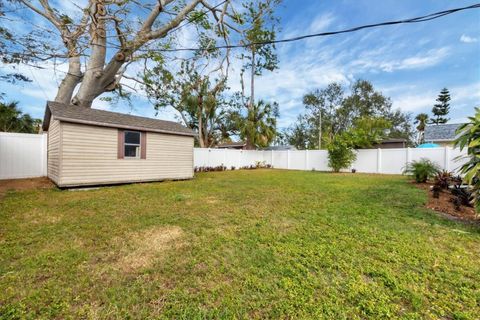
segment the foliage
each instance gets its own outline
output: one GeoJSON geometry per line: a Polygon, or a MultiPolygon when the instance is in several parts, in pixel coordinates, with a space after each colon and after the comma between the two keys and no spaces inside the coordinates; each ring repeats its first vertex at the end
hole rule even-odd
{"type": "Polygon", "coordinates": [[[224,97],[223,93],[226,88],[226,78],[220,75],[219,78],[211,79],[209,74],[202,74],[201,72],[205,66],[199,60],[185,61],[181,63],[178,71],[174,73],[167,69],[162,57],[158,55],[156,64],[146,72],[143,77],[144,87],[148,97],[153,102],[155,110],[159,111],[172,106],[178,113],[179,118],[185,125],[198,133],[198,144],[202,147],[210,147],[227,138],[229,133],[224,130],[228,114],[228,105],[224,97]]]}
{"type": "Polygon", "coordinates": [[[433,118],[431,119],[431,123],[436,125],[441,124],[447,123],[449,119],[445,117],[448,115],[450,109],[449,105],[449,101],[451,100],[450,94],[447,88],[443,88],[438,96],[436,100],[438,103],[434,105],[433,109],[432,107],[433,118]]]}
{"type": "Polygon", "coordinates": [[[417,183],[425,183],[429,179],[433,177],[438,173],[440,169],[438,165],[434,162],[426,158],[423,158],[417,161],[413,161],[407,164],[404,170],[404,174],[412,175],[417,183]]]}
{"type": "Polygon", "coordinates": [[[18,107],[18,102],[7,102],[0,101],[0,131],[7,132],[32,133],[38,133],[40,129],[41,120],[32,118],[29,114],[25,114],[20,111],[18,107]]]}
{"type": "Polygon", "coordinates": [[[333,169],[334,172],[338,172],[342,169],[348,168],[356,158],[356,154],[353,148],[365,148],[370,147],[374,144],[379,142],[385,137],[385,130],[391,125],[388,121],[382,118],[368,117],[362,117],[355,120],[353,127],[346,131],[333,137],[333,139],[328,142],[327,151],[328,149],[329,166],[333,169]]]}
{"type": "Polygon", "coordinates": [[[475,110],[475,115],[468,118],[469,122],[459,127],[457,131],[458,136],[455,142],[455,146],[459,147],[462,150],[467,149],[467,161],[461,166],[460,172],[465,175],[465,181],[472,186],[472,192],[474,197],[475,205],[477,212],[480,212],[480,108],[476,107],[475,110]]]}
{"type": "MultiPolygon", "coordinates": [[[[239,57],[243,62],[242,68],[240,73],[241,91],[241,95],[243,107],[254,117],[256,101],[255,100],[255,76],[261,76],[264,70],[272,71],[278,68],[278,57],[275,51],[275,44],[270,42],[275,40],[278,29],[278,24],[279,20],[274,14],[274,8],[282,1],[278,0],[267,0],[263,1],[256,0],[243,3],[244,11],[242,15],[242,19],[248,28],[242,32],[243,37],[240,42],[251,45],[245,48],[246,53],[242,53],[239,57]],[[250,96],[246,97],[244,75],[247,69],[250,71],[250,96]],[[257,43],[268,43],[260,45],[257,43]]],[[[252,149],[258,145],[258,141],[254,141],[251,132],[245,135],[247,148],[252,149]]],[[[242,129],[252,128],[253,119],[249,119],[247,125],[242,129]]]]}
{"type": "Polygon", "coordinates": [[[0,318],[15,319],[125,319],[219,319],[403,319],[479,319],[478,286],[480,279],[477,250],[480,236],[477,228],[438,217],[424,207],[425,193],[398,176],[357,174],[345,176],[306,171],[267,170],[200,173],[191,181],[136,184],[78,192],[59,191],[55,189],[9,192],[0,202],[0,229],[2,241],[0,252],[0,318]],[[144,242],[158,254],[147,253],[139,259],[147,263],[142,267],[122,269],[122,262],[144,250],[144,242]],[[181,230],[157,235],[155,230],[181,230]]]}
{"type": "Polygon", "coordinates": [[[252,147],[261,148],[269,146],[276,136],[277,132],[277,119],[279,116],[278,105],[276,102],[272,103],[268,103],[260,100],[247,110],[246,114],[242,114],[242,110],[239,110],[232,115],[234,126],[238,129],[238,133],[241,139],[250,141],[252,147]]]}
{"type": "Polygon", "coordinates": [[[335,138],[327,147],[328,153],[328,165],[334,172],[338,172],[342,169],[347,168],[355,161],[356,157],[355,151],[353,150],[351,142],[350,143],[344,136],[335,138]]]}
{"type": "Polygon", "coordinates": [[[439,189],[448,189],[448,188],[453,181],[454,178],[451,172],[444,170],[442,170],[437,173],[434,178],[434,185],[438,186],[439,189]]]}
{"type": "Polygon", "coordinates": [[[424,141],[424,134],[425,128],[428,122],[429,118],[428,114],[424,113],[419,113],[415,118],[415,119],[414,123],[417,124],[416,128],[419,134],[418,135],[417,143],[423,143],[424,141]]]}
{"type": "Polygon", "coordinates": [[[289,143],[300,149],[317,149],[319,144],[318,138],[320,127],[320,114],[321,116],[322,145],[326,145],[337,135],[352,129],[361,118],[382,118],[390,124],[384,131],[386,137],[404,138],[411,142],[413,136],[410,115],[397,110],[392,110],[392,104],[389,98],[374,89],[373,85],[369,82],[364,80],[357,80],[351,87],[348,96],[344,87],[338,83],[332,83],[322,90],[317,89],[305,95],[303,101],[307,113],[299,115],[295,124],[291,126],[287,132],[289,143]]]}

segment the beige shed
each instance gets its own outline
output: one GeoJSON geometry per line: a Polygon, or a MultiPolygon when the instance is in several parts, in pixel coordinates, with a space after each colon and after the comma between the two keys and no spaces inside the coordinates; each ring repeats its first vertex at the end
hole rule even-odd
{"type": "Polygon", "coordinates": [[[60,187],[69,187],[167,180],[188,179],[193,178],[193,160],[194,132],[178,123],[82,107],[66,105],[48,101],[46,108],[43,125],[43,130],[48,132],[48,177],[60,187]]]}

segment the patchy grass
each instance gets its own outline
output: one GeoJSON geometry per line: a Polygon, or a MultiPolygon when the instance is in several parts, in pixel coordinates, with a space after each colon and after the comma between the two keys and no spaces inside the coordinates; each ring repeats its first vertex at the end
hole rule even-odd
{"type": "Polygon", "coordinates": [[[386,318],[425,319],[480,319],[480,232],[477,228],[442,219],[424,207],[428,196],[401,177],[354,174],[334,174],[272,170],[255,170],[200,174],[191,181],[130,185],[79,192],[48,190],[9,192],[0,202],[0,318],[281,318],[344,319],[386,318]]]}

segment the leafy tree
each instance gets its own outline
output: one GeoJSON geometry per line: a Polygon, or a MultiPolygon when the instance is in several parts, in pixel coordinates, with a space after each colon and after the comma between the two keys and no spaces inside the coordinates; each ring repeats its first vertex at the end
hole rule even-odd
{"type": "Polygon", "coordinates": [[[465,180],[471,185],[473,186],[473,193],[476,210],[480,213],[480,108],[476,107],[475,110],[475,115],[468,118],[469,122],[461,126],[457,130],[458,137],[454,144],[462,150],[466,148],[467,150],[467,162],[463,164],[460,170],[465,176],[465,180]]]}
{"type": "Polygon", "coordinates": [[[385,136],[385,129],[390,127],[390,123],[382,117],[362,117],[354,121],[354,126],[348,130],[334,136],[333,138],[328,144],[327,148],[329,161],[329,165],[333,170],[334,172],[338,172],[342,169],[348,168],[356,159],[356,154],[353,148],[364,148],[369,147],[376,143],[380,142],[385,136]]]}
{"type": "MultiPolygon", "coordinates": [[[[0,52],[3,62],[27,60],[32,64],[48,61],[55,63],[68,63],[68,69],[59,86],[55,101],[90,107],[93,100],[106,92],[119,92],[120,88],[127,85],[122,79],[130,77],[126,71],[128,66],[137,61],[143,62],[144,69],[149,67],[150,49],[157,50],[172,49],[172,44],[178,34],[174,31],[187,24],[193,25],[191,31],[203,50],[205,43],[205,33],[216,41],[207,45],[211,47],[218,41],[229,44],[233,32],[239,29],[244,23],[231,0],[224,1],[220,4],[213,5],[207,0],[180,0],[112,1],[90,0],[82,7],[76,5],[78,9],[77,14],[64,11],[59,1],[41,1],[17,0],[15,1],[2,1],[2,11],[12,18],[23,20],[25,26],[32,26],[24,34],[18,35],[8,30],[2,25],[0,30],[0,52]],[[37,18],[43,19],[50,24],[47,28],[35,25],[37,18]],[[18,7],[29,9],[28,15],[18,7]]],[[[136,76],[132,81],[139,80],[136,76]]],[[[140,62],[137,67],[142,66],[140,62]]]]}
{"type": "MultiPolygon", "coordinates": [[[[244,105],[250,110],[248,114],[253,114],[252,111],[255,107],[255,76],[261,76],[264,70],[272,71],[278,68],[278,58],[275,52],[275,44],[264,44],[260,45],[256,43],[274,41],[276,37],[277,25],[278,20],[274,15],[274,10],[281,0],[270,0],[260,1],[256,0],[243,4],[245,11],[242,18],[248,27],[243,33],[243,37],[242,42],[251,44],[246,49],[248,53],[243,53],[240,57],[245,62],[241,70],[241,77],[242,96],[244,101],[244,105]],[[246,70],[250,70],[250,95],[247,99],[245,92],[244,74],[246,70]]],[[[255,143],[251,140],[248,134],[246,142],[248,149],[252,149],[255,143]]],[[[254,121],[251,118],[249,122],[254,121]]]]}
{"type": "Polygon", "coordinates": [[[345,95],[345,90],[341,84],[333,83],[320,90],[315,90],[305,95],[303,101],[307,112],[299,116],[296,123],[288,130],[288,141],[298,148],[314,149],[319,147],[320,115],[321,119],[322,144],[328,144],[335,136],[352,129],[360,118],[382,118],[389,123],[389,127],[384,129],[386,137],[404,138],[411,142],[413,135],[410,115],[399,110],[392,110],[392,105],[390,99],[374,89],[373,85],[369,82],[364,80],[358,80],[351,86],[349,95],[345,95]]]}
{"type": "Polygon", "coordinates": [[[41,120],[32,118],[29,114],[25,114],[21,112],[18,108],[18,102],[13,102],[5,103],[0,101],[0,131],[7,132],[30,133],[38,133],[41,125],[41,120]]]}
{"type": "Polygon", "coordinates": [[[438,96],[436,100],[438,103],[433,106],[432,111],[434,117],[431,121],[432,124],[443,124],[447,123],[449,119],[445,117],[448,115],[450,109],[449,105],[449,101],[451,100],[450,94],[447,88],[443,88],[438,96]]]}
{"type": "Polygon", "coordinates": [[[158,63],[144,74],[143,82],[147,95],[153,103],[156,110],[162,110],[168,107],[173,107],[184,124],[198,133],[197,142],[200,147],[211,147],[229,135],[224,131],[225,123],[227,120],[227,104],[223,96],[223,92],[226,88],[226,78],[221,75],[213,79],[210,78],[211,73],[203,74],[201,72],[205,67],[205,65],[196,65],[200,60],[184,61],[182,62],[178,71],[173,73],[165,67],[163,60],[159,58],[158,63]]]}

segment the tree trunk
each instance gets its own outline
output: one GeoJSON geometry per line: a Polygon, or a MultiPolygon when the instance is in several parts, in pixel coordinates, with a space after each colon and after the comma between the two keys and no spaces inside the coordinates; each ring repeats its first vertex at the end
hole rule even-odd
{"type": "Polygon", "coordinates": [[[73,93],[77,85],[81,82],[82,78],[81,66],[80,61],[80,57],[77,55],[69,58],[69,65],[68,72],[65,76],[60,85],[56,96],[54,101],[66,104],[70,104],[72,99],[73,93]]]}
{"type": "MultiPolygon", "coordinates": [[[[249,122],[253,119],[249,119],[253,113],[254,106],[255,92],[254,84],[255,76],[255,50],[252,46],[251,76],[250,91],[251,89],[250,95],[250,99],[248,109],[247,119],[249,122]]],[[[255,147],[253,143],[250,130],[247,131],[246,144],[246,148],[250,150],[255,149],[255,147]]]]}
{"type": "Polygon", "coordinates": [[[199,143],[201,148],[205,148],[206,147],[204,138],[203,133],[203,100],[201,95],[199,93],[198,100],[198,135],[199,143]]]}

